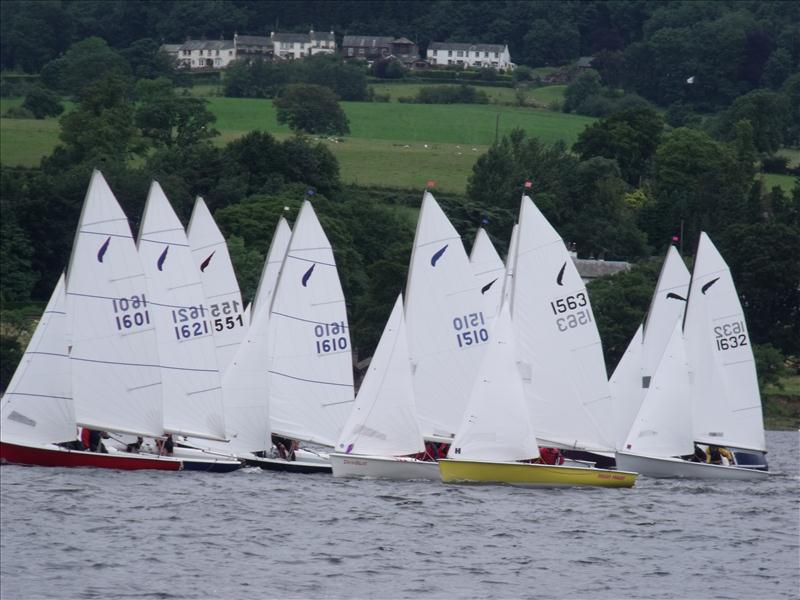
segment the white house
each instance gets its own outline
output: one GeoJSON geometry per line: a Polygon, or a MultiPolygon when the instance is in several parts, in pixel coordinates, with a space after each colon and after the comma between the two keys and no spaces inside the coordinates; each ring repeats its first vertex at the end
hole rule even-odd
{"type": "Polygon", "coordinates": [[[270,37],[273,43],[275,57],[291,60],[319,54],[331,54],[335,52],[336,46],[333,31],[327,32],[316,32],[312,30],[308,34],[288,33],[279,33],[271,32],[270,37]]]}
{"type": "Polygon", "coordinates": [[[514,68],[507,45],[491,44],[476,44],[441,42],[431,42],[427,51],[427,58],[429,63],[434,66],[451,66],[500,69],[509,70],[514,68]]]}
{"type": "Polygon", "coordinates": [[[177,56],[178,65],[184,68],[195,69],[221,69],[226,67],[237,58],[233,40],[218,40],[214,41],[198,40],[189,40],[178,47],[177,56]]]}

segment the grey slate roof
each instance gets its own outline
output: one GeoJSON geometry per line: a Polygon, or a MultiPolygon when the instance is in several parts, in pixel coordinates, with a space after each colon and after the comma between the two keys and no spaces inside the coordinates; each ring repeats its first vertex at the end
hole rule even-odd
{"type": "Polygon", "coordinates": [[[237,38],[237,45],[254,46],[272,46],[273,42],[271,38],[266,36],[238,35],[237,38]]]}
{"type": "Polygon", "coordinates": [[[348,35],[343,38],[342,47],[389,47],[393,41],[393,37],[381,36],[364,36],[348,35]]]}
{"type": "Polygon", "coordinates": [[[315,32],[314,31],[307,33],[282,33],[276,32],[271,35],[274,42],[281,42],[306,44],[313,40],[326,41],[334,42],[334,36],[332,32],[315,32]]]}
{"type": "Polygon", "coordinates": [[[164,52],[171,54],[175,54],[181,49],[181,44],[162,44],[159,49],[164,52]]]}
{"type": "Polygon", "coordinates": [[[586,68],[590,67],[593,61],[594,61],[594,57],[588,56],[584,56],[579,58],[577,62],[577,66],[580,67],[586,68]]]}
{"type": "Polygon", "coordinates": [[[431,42],[428,48],[430,50],[440,50],[465,51],[498,52],[503,52],[506,46],[501,44],[473,44],[465,43],[443,42],[431,42]]]}
{"type": "Polygon", "coordinates": [[[631,264],[623,261],[612,261],[572,258],[580,275],[584,279],[592,279],[603,276],[616,274],[621,271],[625,271],[631,269],[631,264]]]}
{"type": "Polygon", "coordinates": [[[188,40],[180,46],[180,50],[187,50],[191,51],[198,50],[225,50],[234,48],[233,40],[188,40]]]}

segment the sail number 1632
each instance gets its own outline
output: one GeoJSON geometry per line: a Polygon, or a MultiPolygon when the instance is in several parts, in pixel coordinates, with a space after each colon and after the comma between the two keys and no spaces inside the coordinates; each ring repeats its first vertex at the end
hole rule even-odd
{"type": "Polygon", "coordinates": [[[718,351],[724,351],[748,345],[746,329],[743,321],[739,321],[716,326],[714,328],[716,347],[718,351]]]}

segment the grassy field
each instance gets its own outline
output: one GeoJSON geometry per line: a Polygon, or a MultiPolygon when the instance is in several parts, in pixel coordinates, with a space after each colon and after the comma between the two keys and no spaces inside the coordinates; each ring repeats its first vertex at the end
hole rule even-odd
{"type": "MultiPolygon", "coordinates": [[[[586,125],[594,120],[590,118],[527,108],[493,105],[430,105],[346,102],[341,104],[350,119],[351,134],[340,143],[326,142],[339,160],[343,181],[387,186],[420,188],[429,179],[436,179],[438,187],[450,191],[463,191],[475,160],[495,140],[495,127],[500,136],[517,126],[547,142],[562,140],[572,144],[586,125]]],[[[0,162],[9,165],[34,165],[56,145],[58,134],[58,119],[33,120],[1,118],[0,123],[0,162]]],[[[216,127],[221,133],[218,143],[225,143],[253,130],[266,130],[280,138],[290,135],[289,129],[277,123],[275,110],[270,100],[229,98],[209,96],[209,108],[217,117],[216,127]]],[[[0,111],[19,103],[19,99],[1,99],[0,111]]],[[[207,86],[203,91],[210,93],[214,86],[207,86]]]]}
{"type": "Polygon", "coordinates": [[[767,173],[761,175],[767,189],[771,189],[774,187],[781,187],[786,192],[791,192],[793,189],[797,180],[796,176],[767,173]]]}

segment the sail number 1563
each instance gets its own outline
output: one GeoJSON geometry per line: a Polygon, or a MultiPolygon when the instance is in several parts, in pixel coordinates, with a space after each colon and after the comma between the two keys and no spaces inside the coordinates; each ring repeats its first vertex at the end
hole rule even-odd
{"type": "Polygon", "coordinates": [[[592,322],[592,315],[585,292],[578,292],[578,293],[560,298],[550,302],[551,309],[556,317],[555,321],[559,331],[564,332],[582,325],[592,322]]]}

